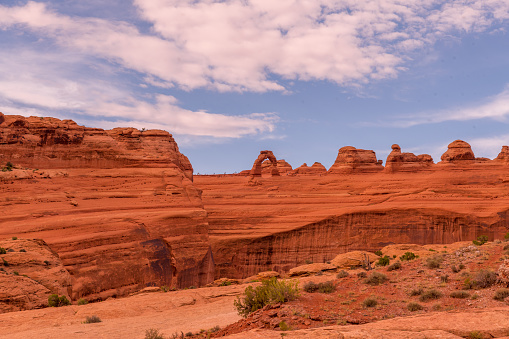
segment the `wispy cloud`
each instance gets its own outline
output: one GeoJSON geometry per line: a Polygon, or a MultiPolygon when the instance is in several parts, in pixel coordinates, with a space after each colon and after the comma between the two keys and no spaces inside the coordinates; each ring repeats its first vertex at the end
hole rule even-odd
{"type": "Polygon", "coordinates": [[[397,127],[408,127],[425,124],[438,123],[448,121],[462,121],[480,119],[492,119],[501,121],[505,121],[509,115],[509,85],[506,85],[505,89],[500,93],[494,96],[487,98],[481,102],[469,106],[452,108],[431,112],[424,112],[397,117],[385,121],[382,125],[397,127]]]}

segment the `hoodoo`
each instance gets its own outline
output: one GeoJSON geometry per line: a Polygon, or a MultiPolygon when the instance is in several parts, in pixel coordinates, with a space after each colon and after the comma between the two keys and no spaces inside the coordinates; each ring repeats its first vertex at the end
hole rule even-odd
{"type": "Polygon", "coordinates": [[[402,153],[399,145],[393,144],[391,153],[388,156],[386,162],[385,168],[385,172],[390,173],[401,171],[407,171],[411,172],[425,169],[429,169],[433,163],[433,160],[431,156],[427,154],[422,154],[417,156],[412,153],[402,153]]]}
{"type": "Polygon", "coordinates": [[[337,174],[360,173],[366,173],[382,171],[383,169],[382,161],[377,159],[374,151],[370,150],[357,149],[351,146],[346,146],[339,149],[337,158],[336,158],[335,162],[328,171],[329,174],[337,174]]]}
{"type": "Polygon", "coordinates": [[[471,148],[470,144],[464,141],[460,140],[456,140],[448,145],[448,149],[441,157],[442,162],[446,163],[462,161],[475,161],[475,156],[471,148]]]}

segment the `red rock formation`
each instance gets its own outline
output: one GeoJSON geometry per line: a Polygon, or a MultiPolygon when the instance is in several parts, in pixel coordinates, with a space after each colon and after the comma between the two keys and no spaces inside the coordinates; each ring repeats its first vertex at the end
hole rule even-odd
{"type": "Polygon", "coordinates": [[[499,162],[508,163],[509,163],[509,146],[502,146],[501,152],[498,155],[495,160],[499,162]]]}
{"type": "Polygon", "coordinates": [[[475,157],[470,145],[466,142],[461,140],[456,140],[448,145],[448,149],[441,157],[442,162],[446,163],[462,161],[474,161],[475,157]]]}
{"type": "Polygon", "coordinates": [[[274,176],[278,176],[280,175],[277,167],[277,160],[275,156],[273,155],[272,151],[266,150],[260,152],[260,154],[257,159],[256,159],[250,172],[251,177],[260,177],[262,174],[262,162],[266,159],[268,159],[271,163],[272,164],[271,169],[271,175],[274,176]]]}
{"type": "MultiPolygon", "coordinates": [[[[287,162],[283,159],[279,159],[281,160],[277,160],[277,168],[279,173],[281,174],[285,174],[288,172],[292,171],[292,166],[287,162]]],[[[271,174],[272,172],[272,166],[273,166],[270,160],[266,159],[262,164],[262,174],[271,174]]]]}
{"type": "Polygon", "coordinates": [[[71,120],[62,120],[45,117],[26,117],[14,115],[2,115],[0,127],[0,162],[10,161],[22,166],[33,168],[108,168],[131,167],[166,167],[177,166],[191,181],[193,177],[193,169],[187,157],[180,153],[177,144],[170,133],[160,130],[152,130],[142,131],[132,128],[116,128],[112,130],[105,130],[80,126],[71,120]]]}
{"type": "Polygon", "coordinates": [[[0,209],[10,211],[6,214],[0,214],[0,237],[19,236],[44,239],[52,249],[57,252],[72,278],[72,298],[102,299],[107,297],[124,295],[148,286],[165,285],[179,287],[204,285],[214,280],[214,265],[208,237],[207,216],[200,197],[201,192],[192,184],[192,167],[186,157],[179,152],[177,144],[169,133],[155,130],[141,131],[131,128],[114,129],[109,131],[79,126],[72,121],[38,117],[2,116],[3,121],[0,125],[0,163],[11,162],[15,165],[14,171],[0,172],[0,209]]]}
{"type": "Polygon", "coordinates": [[[346,146],[339,149],[337,158],[336,158],[335,162],[328,171],[329,174],[336,174],[359,173],[377,172],[383,170],[382,161],[377,159],[374,151],[370,150],[357,149],[351,146],[346,146]]]}
{"type": "Polygon", "coordinates": [[[317,175],[324,174],[328,171],[327,170],[321,163],[317,162],[316,162],[310,167],[306,165],[308,164],[305,163],[291,172],[293,176],[294,175],[317,175]]]}
{"type": "Polygon", "coordinates": [[[426,169],[430,169],[431,165],[433,164],[433,160],[431,156],[427,154],[422,154],[417,156],[412,153],[402,153],[399,145],[393,144],[391,153],[387,157],[385,168],[385,172],[391,173],[401,171],[407,171],[412,172],[426,169]]]}

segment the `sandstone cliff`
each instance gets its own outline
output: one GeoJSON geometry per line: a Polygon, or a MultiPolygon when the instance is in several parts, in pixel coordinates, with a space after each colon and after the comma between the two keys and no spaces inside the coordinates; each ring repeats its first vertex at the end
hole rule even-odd
{"type": "Polygon", "coordinates": [[[212,281],[214,276],[214,264],[209,244],[207,214],[203,207],[199,191],[192,183],[192,168],[187,158],[179,152],[177,144],[169,133],[162,131],[141,131],[131,128],[115,129],[108,131],[80,126],[71,121],[50,118],[10,116],[1,116],[0,128],[0,163],[12,162],[12,171],[0,172],[0,208],[8,213],[0,214],[0,237],[41,238],[60,256],[72,279],[72,298],[103,299],[112,296],[121,296],[148,286],[167,286],[183,287],[204,285],[212,281]]]}
{"type": "Polygon", "coordinates": [[[399,145],[393,144],[391,152],[387,158],[385,168],[385,172],[390,173],[401,171],[418,171],[423,170],[430,169],[432,164],[433,164],[433,160],[431,156],[427,154],[422,154],[417,156],[412,153],[402,153],[399,145]]]}
{"type": "Polygon", "coordinates": [[[383,170],[382,160],[377,160],[375,152],[371,150],[356,149],[355,147],[350,146],[346,146],[339,149],[337,158],[334,163],[328,171],[329,174],[337,174],[360,173],[366,173],[377,172],[383,170]]]}

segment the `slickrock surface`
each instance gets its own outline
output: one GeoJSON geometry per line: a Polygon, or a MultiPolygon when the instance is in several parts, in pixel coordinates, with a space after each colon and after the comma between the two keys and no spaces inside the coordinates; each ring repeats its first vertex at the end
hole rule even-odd
{"type": "Polygon", "coordinates": [[[282,272],[303,264],[308,260],[321,263],[331,260],[340,253],[356,250],[378,250],[389,244],[403,243],[428,244],[471,240],[481,234],[486,234],[490,239],[505,234],[509,227],[509,168],[498,161],[485,164],[474,163],[460,167],[453,165],[449,167],[434,165],[427,171],[386,173],[364,173],[344,175],[262,177],[248,184],[248,178],[239,176],[195,176],[195,185],[203,191],[202,200],[208,213],[209,231],[216,267],[216,277],[243,278],[254,275],[260,271],[274,270],[282,272]]]}
{"type": "Polygon", "coordinates": [[[171,135],[163,131],[140,131],[133,129],[116,129],[109,131],[83,127],[69,121],[50,118],[9,116],[5,115],[0,126],[0,164],[12,163],[14,168],[0,173],[0,208],[7,213],[0,214],[0,238],[18,237],[43,239],[59,256],[72,277],[72,300],[84,297],[91,300],[123,295],[150,285],[165,285],[179,287],[204,285],[214,280],[214,266],[208,238],[208,226],[206,212],[203,208],[199,191],[192,183],[192,168],[186,157],[180,153],[171,135]]]}

